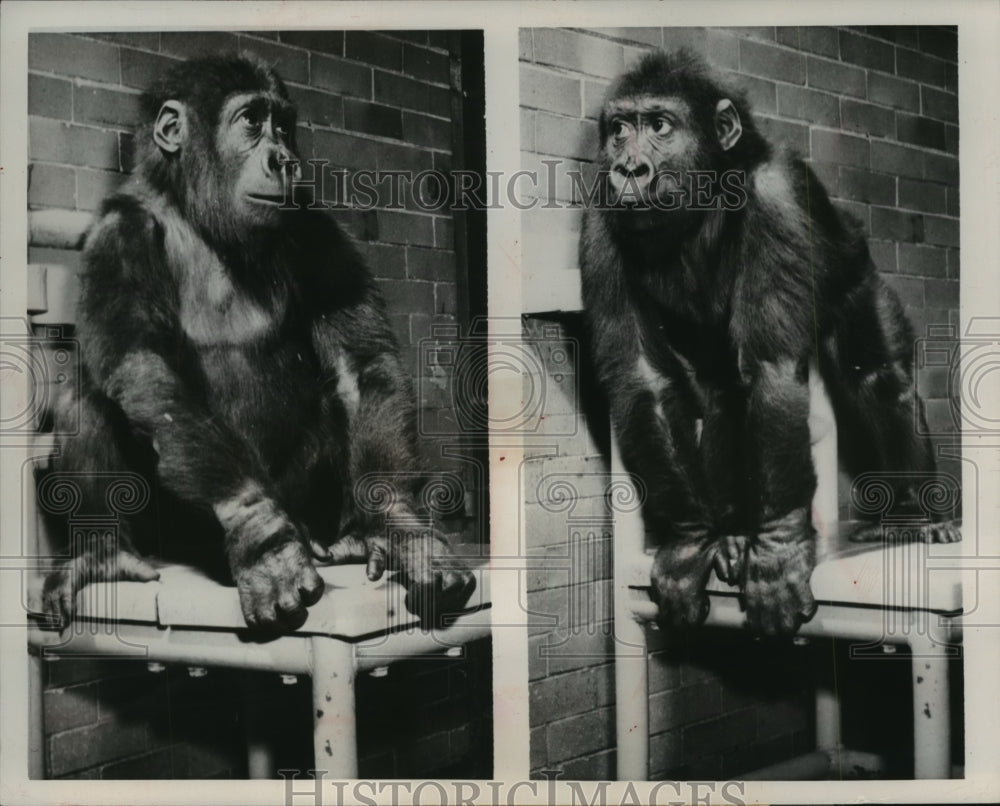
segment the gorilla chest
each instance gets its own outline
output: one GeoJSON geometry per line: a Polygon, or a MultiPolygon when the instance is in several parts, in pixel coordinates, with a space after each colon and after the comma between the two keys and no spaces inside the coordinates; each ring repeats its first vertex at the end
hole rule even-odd
{"type": "Polygon", "coordinates": [[[694,383],[710,387],[728,388],[739,383],[738,357],[739,349],[733,340],[725,309],[713,309],[711,305],[700,305],[697,300],[685,295],[677,295],[664,304],[663,299],[647,298],[645,315],[642,316],[643,342],[652,359],[661,366],[675,368],[694,383]]]}
{"type": "Polygon", "coordinates": [[[236,286],[228,272],[217,258],[206,250],[199,265],[187,267],[181,274],[179,282],[179,324],[186,337],[199,348],[236,347],[251,345],[265,338],[274,330],[284,313],[286,302],[283,294],[275,293],[274,298],[266,303],[257,300],[236,286]]]}
{"type": "Polygon", "coordinates": [[[225,422],[228,427],[259,447],[263,456],[273,459],[281,455],[305,424],[316,420],[319,412],[319,368],[310,347],[293,339],[272,338],[253,343],[236,345],[224,344],[199,346],[196,351],[206,406],[213,416],[225,422]]]}
{"type": "Polygon", "coordinates": [[[315,419],[318,405],[320,369],[308,338],[289,324],[287,295],[278,288],[269,299],[252,296],[239,286],[213,252],[203,244],[193,249],[196,259],[175,268],[178,285],[178,322],[182,337],[194,359],[196,376],[201,380],[204,403],[213,416],[259,447],[265,458],[280,455],[285,444],[301,430],[302,424],[315,419]]]}

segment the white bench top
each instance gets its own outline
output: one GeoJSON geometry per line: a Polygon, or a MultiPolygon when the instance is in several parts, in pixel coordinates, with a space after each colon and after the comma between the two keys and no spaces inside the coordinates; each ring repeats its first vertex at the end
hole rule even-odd
{"type": "MultiPolygon", "coordinates": [[[[220,585],[198,570],[184,565],[154,563],[160,570],[161,580],[154,582],[91,583],[77,594],[78,618],[136,622],[165,627],[234,630],[246,628],[235,587],[220,585]]],[[[352,639],[395,631],[417,624],[418,619],[404,607],[406,588],[391,580],[392,572],[376,582],[368,581],[362,564],[317,567],[326,584],[322,598],[308,610],[307,622],[295,633],[334,635],[352,639]]],[[[477,586],[465,608],[468,612],[491,604],[489,578],[486,567],[474,567],[477,586]]]]}

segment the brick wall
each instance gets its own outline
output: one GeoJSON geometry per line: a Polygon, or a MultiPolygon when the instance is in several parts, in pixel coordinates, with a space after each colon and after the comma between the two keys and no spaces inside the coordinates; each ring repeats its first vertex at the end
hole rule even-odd
{"type": "MultiPolygon", "coordinates": [[[[139,92],[176,60],[239,50],[253,53],[277,67],[300,111],[297,138],[301,158],[327,160],[332,168],[388,171],[484,167],[463,163],[465,145],[481,133],[462,131],[463,98],[476,94],[476,87],[462,87],[462,55],[470,51],[460,32],[289,31],[244,33],[210,32],[32,34],[29,40],[29,208],[92,212],[132,169],[139,92]]],[[[228,692],[233,677],[222,671],[190,680],[183,669],[152,679],[142,666],[118,662],[95,664],[64,660],[52,663],[45,700],[50,774],[59,777],[196,777],[245,774],[237,703],[228,692]],[[122,691],[134,692],[137,702],[122,698],[122,691]],[[194,722],[178,715],[195,712],[194,722]],[[206,723],[219,726],[205,734],[206,723]]],[[[435,327],[463,327],[486,301],[469,298],[464,274],[470,264],[465,220],[445,209],[425,212],[406,195],[402,209],[393,209],[384,184],[372,209],[335,210],[334,216],[355,239],[385,294],[404,358],[416,378],[421,365],[419,345],[435,327]]],[[[438,710],[448,715],[438,721],[424,710],[394,742],[381,742],[370,732],[364,740],[362,771],[367,775],[428,774],[465,757],[474,746],[488,758],[489,704],[463,707],[454,702],[438,710]],[[415,741],[420,731],[429,745],[415,741]]],[[[431,469],[457,472],[465,486],[466,509],[445,526],[474,540],[485,540],[486,477],[469,445],[452,430],[429,428],[422,449],[431,469]]],[[[429,366],[418,380],[422,421],[433,424],[451,415],[452,366],[429,366]]],[[[29,244],[29,263],[80,267],[79,252],[45,243],[29,244]]],[[[394,688],[413,694],[414,674],[392,674],[370,700],[360,723],[371,723],[394,688]]],[[[489,659],[478,653],[474,661],[463,661],[445,676],[489,678],[489,659]]],[[[311,720],[306,707],[295,730],[309,738],[311,720]]],[[[324,185],[328,202],[336,201],[336,183],[327,178],[324,185]]]]}
{"type": "MultiPolygon", "coordinates": [[[[764,133],[797,149],[813,166],[837,205],[863,221],[878,270],[900,296],[919,338],[932,326],[958,325],[959,267],[957,36],[954,27],[764,28],[637,28],[588,30],[537,29],[520,31],[522,167],[544,177],[534,196],[546,198],[548,169],[541,161],[557,159],[555,199],[572,199],[564,171],[589,168],[597,142],[597,116],[609,83],[651,48],[685,46],[700,53],[746,90],[764,133]]],[[[737,636],[721,634],[666,651],[661,635],[651,634],[651,776],[721,777],[735,775],[811,747],[810,699],[800,655],[778,656],[737,636]]],[[[529,641],[533,772],[560,768],[568,778],[614,776],[613,671],[610,662],[610,543],[605,538],[581,567],[580,585],[570,586],[567,575],[530,581],[523,603],[534,615],[529,641]],[[582,618],[579,587],[592,598],[602,597],[596,632],[582,618]]],[[[606,413],[595,409],[586,379],[551,365],[542,372],[552,409],[545,424],[559,457],[536,455],[526,462],[525,477],[532,482],[556,473],[600,490],[607,457],[606,413]],[[561,424],[568,419],[578,428],[570,438],[561,424]]],[[[576,256],[580,212],[534,208],[523,215],[525,311],[572,310],[573,295],[564,291],[578,283],[576,256]]],[[[565,511],[539,504],[534,483],[526,483],[526,532],[531,553],[571,555],[575,531],[565,511]]],[[[940,445],[953,443],[955,431],[945,367],[920,368],[918,376],[930,426],[940,445]]],[[[527,335],[549,354],[577,346],[581,335],[574,316],[545,314],[527,319],[527,335]]],[[[589,521],[588,530],[605,536],[611,527],[599,492],[581,498],[570,515],[589,521]]],[[[961,477],[957,461],[940,460],[941,470],[961,477]]],[[[905,673],[897,685],[906,692],[905,673]]]]}
{"type": "MultiPolygon", "coordinates": [[[[61,659],[45,662],[44,714],[46,738],[45,777],[59,779],[138,779],[243,778],[247,777],[246,740],[248,733],[270,739],[277,769],[297,770],[302,778],[313,766],[311,694],[307,678],[287,685],[280,675],[210,669],[202,676],[191,676],[185,666],[170,665],[155,674],[137,660],[61,659]]],[[[376,778],[468,777],[485,778],[492,776],[492,733],[490,680],[491,646],[488,640],[467,645],[465,658],[421,658],[392,665],[384,678],[362,673],[357,679],[359,776],[376,778]]]]}

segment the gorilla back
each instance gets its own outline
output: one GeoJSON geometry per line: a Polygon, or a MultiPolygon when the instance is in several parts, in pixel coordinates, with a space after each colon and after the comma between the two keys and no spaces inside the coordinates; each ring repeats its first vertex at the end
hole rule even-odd
{"type": "Polygon", "coordinates": [[[235,582],[248,625],[265,629],[295,629],[324,589],[312,561],[364,560],[373,580],[392,567],[410,588],[412,607],[426,619],[466,601],[475,583],[440,535],[417,528],[415,472],[418,468],[414,398],[377,287],[352,245],[328,217],[295,204],[295,112],[281,79],[270,69],[245,57],[229,57],[177,64],[141,98],[144,121],[136,136],[141,160],[131,179],[103,204],[87,240],[79,323],[84,378],[78,401],[82,428],[62,444],[54,466],[80,479],[83,511],[102,511],[105,480],[127,470],[148,478],[155,500],[144,512],[122,523],[117,542],[96,537],[46,580],[44,605],[51,624],[62,627],[73,614],[75,594],[87,581],[157,578],[157,572],[138,552],[191,560],[235,582]],[[356,505],[356,482],[372,473],[393,486],[392,508],[377,514],[356,505]]]}
{"type": "MultiPolygon", "coordinates": [[[[913,337],[898,300],[878,276],[859,227],[838,214],[812,170],[797,157],[774,147],[759,133],[743,95],[713,75],[698,58],[684,53],[649,55],[612,87],[599,123],[603,202],[586,211],[580,251],[584,300],[599,376],[610,398],[613,423],[626,467],[645,481],[644,523],[658,546],[652,581],[663,623],[676,626],[699,624],[709,612],[705,585],[712,569],[740,588],[750,626],[763,634],[791,633],[816,610],[808,581],[816,559],[810,506],[816,483],[810,455],[808,375],[811,360],[819,367],[837,416],[841,459],[849,474],[882,473],[894,485],[898,509],[916,508],[919,484],[934,479],[934,461],[914,387],[911,363],[913,337]]],[[[921,529],[924,540],[958,540],[958,527],[946,520],[921,529]]],[[[857,535],[863,540],[881,532],[872,528],[857,535]]]]}

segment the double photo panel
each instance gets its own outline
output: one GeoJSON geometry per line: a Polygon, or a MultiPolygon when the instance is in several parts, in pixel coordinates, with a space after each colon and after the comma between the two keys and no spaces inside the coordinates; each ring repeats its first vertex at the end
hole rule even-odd
{"type": "MultiPolygon", "coordinates": [[[[613,798],[597,781],[643,781],[642,800],[711,798],[737,804],[772,794],[755,781],[960,779],[968,777],[965,624],[974,624],[968,568],[981,555],[979,463],[961,439],[970,428],[989,436],[989,404],[967,381],[989,372],[987,323],[960,314],[959,25],[575,27],[556,27],[529,13],[522,20],[438,29],[264,27],[87,29],[30,24],[26,34],[26,204],[20,262],[5,226],[4,284],[17,272],[24,299],[3,304],[3,356],[26,393],[3,416],[4,494],[20,511],[2,518],[4,555],[17,560],[19,669],[27,782],[282,778],[301,797],[399,803],[390,779],[437,780],[436,803],[613,798]],[[353,789],[323,789],[334,779],[357,779],[353,789]]],[[[6,109],[12,62],[4,59],[6,109]]]]}

